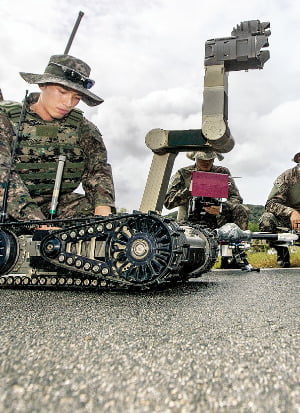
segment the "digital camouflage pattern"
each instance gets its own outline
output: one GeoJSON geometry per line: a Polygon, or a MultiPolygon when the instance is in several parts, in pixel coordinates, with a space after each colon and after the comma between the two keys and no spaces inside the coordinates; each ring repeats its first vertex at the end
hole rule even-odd
{"type": "Polygon", "coordinates": [[[289,218],[294,209],[300,212],[300,166],[299,164],[294,167],[283,172],[275,181],[265,206],[265,211],[260,220],[260,231],[267,231],[276,232],[278,226],[287,227],[287,228],[291,227],[290,218],[289,218]]]}
{"type": "MultiPolygon", "coordinates": [[[[30,104],[38,100],[38,94],[30,95],[24,121],[22,125],[22,132],[17,149],[9,187],[8,205],[7,214],[14,219],[43,219],[48,216],[56,174],[58,155],[66,155],[66,160],[62,180],[60,196],[57,212],[57,217],[62,218],[87,214],[93,214],[96,206],[103,205],[114,207],[114,189],[111,168],[107,161],[107,153],[100,133],[96,126],[87,120],[78,109],[74,109],[62,119],[51,121],[44,121],[37,114],[30,110],[30,104]],[[85,192],[85,196],[73,192],[81,182],[85,192]]],[[[3,101],[0,105],[0,172],[1,186],[0,195],[2,200],[8,171],[13,143],[22,105],[3,101]]]]}
{"type": "MultiPolygon", "coordinates": [[[[186,222],[188,215],[188,211],[189,201],[192,197],[191,191],[189,190],[191,181],[192,172],[197,171],[196,165],[192,165],[190,166],[179,169],[171,179],[169,187],[166,195],[164,204],[167,209],[178,207],[177,221],[181,223],[186,222]]],[[[217,218],[218,226],[221,226],[228,222],[233,222],[239,226],[243,230],[247,229],[249,217],[249,210],[246,206],[242,204],[243,200],[233,179],[230,175],[229,169],[225,167],[213,165],[210,172],[215,173],[225,174],[229,175],[229,182],[228,197],[227,201],[223,203],[222,212],[217,218]]]]}
{"type": "Polygon", "coordinates": [[[69,76],[64,72],[64,69],[68,69],[82,75],[82,79],[88,79],[91,71],[90,66],[81,60],[69,55],[55,55],[51,56],[43,74],[37,74],[20,72],[21,77],[30,84],[35,84],[52,83],[59,84],[65,87],[68,87],[79,92],[82,96],[82,100],[89,106],[95,106],[102,103],[103,99],[93,93],[85,87],[83,82],[75,79],[71,80],[69,76]]]}
{"type": "Polygon", "coordinates": [[[213,150],[211,147],[207,146],[204,146],[200,149],[202,150],[197,151],[187,152],[186,156],[190,159],[193,160],[201,159],[202,160],[209,160],[213,159],[218,158],[219,161],[222,161],[224,158],[225,157],[221,154],[213,150]]]}

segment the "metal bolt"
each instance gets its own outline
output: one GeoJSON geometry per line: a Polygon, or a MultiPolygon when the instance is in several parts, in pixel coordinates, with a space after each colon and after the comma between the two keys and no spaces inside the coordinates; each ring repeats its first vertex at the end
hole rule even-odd
{"type": "Polygon", "coordinates": [[[103,275],[107,275],[109,273],[109,269],[107,267],[103,267],[105,268],[102,268],[101,272],[103,275]]]}
{"type": "Polygon", "coordinates": [[[49,251],[49,252],[53,250],[54,248],[53,244],[52,243],[48,243],[46,247],[47,251],[49,251]]]}
{"type": "Polygon", "coordinates": [[[70,236],[71,238],[75,238],[76,236],[76,232],[75,231],[71,231],[70,236]]]}
{"type": "Polygon", "coordinates": [[[84,270],[90,270],[91,266],[92,265],[88,262],[84,264],[84,270]]]}
{"type": "Polygon", "coordinates": [[[75,261],[75,267],[80,268],[82,265],[82,260],[78,259],[75,261]]]}
{"type": "Polygon", "coordinates": [[[66,261],[68,265],[72,265],[74,262],[74,261],[73,257],[68,257],[66,261]]]}
{"type": "Polygon", "coordinates": [[[65,257],[62,253],[60,256],[59,254],[58,261],[62,263],[63,262],[65,261],[65,257]]]}

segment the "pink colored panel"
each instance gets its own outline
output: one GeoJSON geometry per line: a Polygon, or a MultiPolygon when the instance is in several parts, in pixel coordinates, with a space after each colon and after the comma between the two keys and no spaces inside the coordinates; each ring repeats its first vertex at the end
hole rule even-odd
{"type": "Polygon", "coordinates": [[[222,198],[228,198],[228,174],[222,174],[207,172],[196,171],[192,173],[192,196],[198,197],[201,196],[205,197],[222,198]]]}

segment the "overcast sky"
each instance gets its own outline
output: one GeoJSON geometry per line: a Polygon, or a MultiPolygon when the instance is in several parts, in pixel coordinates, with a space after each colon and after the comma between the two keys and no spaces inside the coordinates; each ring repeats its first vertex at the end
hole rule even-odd
{"type": "MultiPolygon", "coordinates": [[[[254,0],[247,2],[236,0],[201,1],[197,0],[113,0],[0,0],[1,42],[0,86],[5,99],[21,101],[27,88],[30,92],[37,91],[36,85],[29,85],[19,76],[19,72],[43,73],[51,55],[63,53],[79,11],[83,11],[84,15],[70,51],[71,55],[81,58],[92,67],[91,78],[96,81],[93,91],[104,99],[104,103],[94,109],[80,104],[86,116],[98,126],[104,138],[113,172],[116,190],[116,204],[118,208],[125,208],[130,212],[139,207],[153,154],[144,144],[145,136],[152,128],[173,129],[200,129],[204,70],[204,46],[207,39],[230,36],[233,27],[242,21],[255,19],[270,21],[272,34],[269,39],[271,56],[263,70],[251,70],[247,72],[230,72],[229,77],[229,125],[236,143],[234,149],[219,164],[229,167],[233,176],[240,176],[236,181],[245,203],[254,204],[264,204],[274,180],[282,171],[295,165],[290,159],[299,151],[300,109],[300,59],[298,45],[300,34],[300,0],[254,0]]],[[[192,162],[182,153],[177,156],[173,171],[192,162]]]]}

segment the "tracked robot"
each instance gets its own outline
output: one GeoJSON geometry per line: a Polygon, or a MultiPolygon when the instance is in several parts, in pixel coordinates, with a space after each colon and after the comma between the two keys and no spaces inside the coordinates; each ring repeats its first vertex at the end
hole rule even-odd
{"type": "MultiPolygon", "coordinates": [[[[117,214],[106,217],[79,217],[74,219],[18,222],[7,222],[3,219],[0,225],[0,287],[31,286],[97,288],[152,288],[159,285],[198,277],[212,268],[216,261],[221,249],[230,251],[255,238],[267,237],[241,230],[233,224],[212,230],[203,225],[189,222],[181,226],[172,219],[161,216],[163,203],[175,158],[179,152],[196,150],[207,144],[219,152],[229,152],[235,145],[228,126],[227,110],[228,104],[228,75],[230,71],[261,69],[269,58],[269,51],[261,49],[268,47],[269,23],[262,23],[258,20],[244,21],[233,30],[230,37],[211,39],[205,43],[205,70],[202,115],[202,128],[198,130],[169,130],[153,129],[145,137],[146,144],[153,152],[153,159],[139,210],[129,214],[117,214]],[[36,226],[44,224],[54,228],[49,230],[35,230],[36,226]]],[[[54,209],[58,198],[57,191],[63,170],[63,159],[59,159],[54,194],[54,209]]],[[[292,242],[297,235],[285,234],[282,238],[282,242],[292,242]]],[[[267,236],[278,239],[278,235],[271,234],[267,236]]],[[[243,262],[246,269],[248,264],[243,262]]]]}

